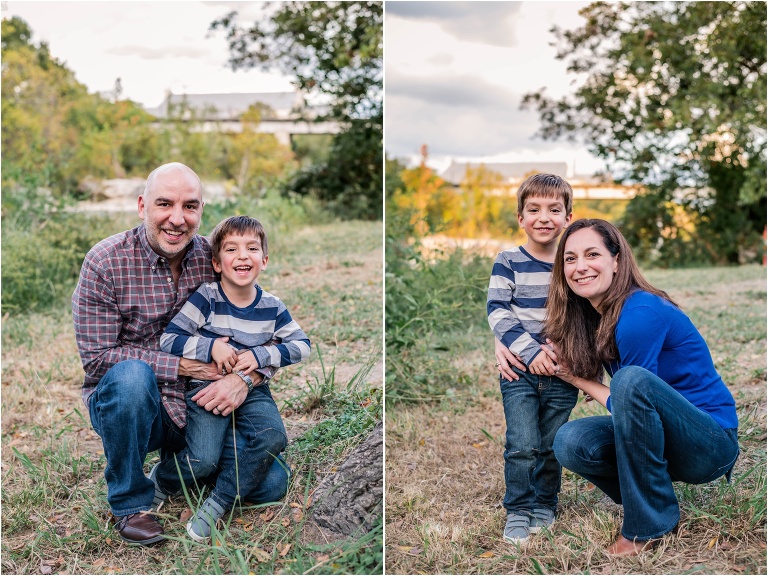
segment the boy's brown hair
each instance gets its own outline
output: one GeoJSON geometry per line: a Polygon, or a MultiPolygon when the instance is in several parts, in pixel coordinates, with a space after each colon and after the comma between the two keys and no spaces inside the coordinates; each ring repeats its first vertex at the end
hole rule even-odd
{"type": "Polygon", "coordinates": [[[552,174],[536,174],[526,179],[521,185],[517,192],[517,210],[519,215],[522,215],[526,201],[533,196],[538,196],[546,198],[562,199],[565,209],[566,217],[572,213],[573,197],[573,191],[569,183],[559,176],[552,174]]]}
{"type": "Polygon", "coordinates": [[[233,235],[244,235],[247,233],[251,233],[255,235],[260,239],[262,252],[266,257],[268,254],[267,235],[261,223],[257,219],[245,215],[229,217],[218,224],[213,231],[210,237],[212,256],[218,259],[222,244],[227,237],[233,235]]]}

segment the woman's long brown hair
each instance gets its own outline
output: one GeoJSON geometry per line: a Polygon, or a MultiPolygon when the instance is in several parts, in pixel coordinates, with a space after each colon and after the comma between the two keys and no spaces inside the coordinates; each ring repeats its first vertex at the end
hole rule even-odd
{"type": "Polygon", "coordinates": [[[580,219],[569,225],[560,240],[556,254],[546,307],[547,311],[544,334],[558,345],[563,363],[568,366],[573,374],[587,379],[599,379],[603,370],[603,363],[618,358],[618,353],[615,338],[615,330],[624,302],[629,295],[638,290],[646,291],[659,296],[677,305],[665,292],[655,288],[644,279],[635,260],[629,245],[619,230],[609,222],[599,219],[580,219]],[[582,229],[592,229],[600,236],[606,249],[614,256],[618,256],[616,273],[608,290],[600,305],[600,314],[587,299],[576,295],[567,284],[564,272],[564,254],[566,242],[571,235],[582,229]]]}

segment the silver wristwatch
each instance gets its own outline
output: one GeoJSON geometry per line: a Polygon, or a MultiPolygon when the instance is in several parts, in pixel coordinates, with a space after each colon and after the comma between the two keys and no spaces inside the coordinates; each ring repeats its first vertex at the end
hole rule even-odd
{"type": "Polygon", "coordinates": [[[245,374],[243,371],[237,371],[236,374],[246,383],[248,392],[249,394],[252,390],[254,385],[254,382],[250,375],[245,374]]]}

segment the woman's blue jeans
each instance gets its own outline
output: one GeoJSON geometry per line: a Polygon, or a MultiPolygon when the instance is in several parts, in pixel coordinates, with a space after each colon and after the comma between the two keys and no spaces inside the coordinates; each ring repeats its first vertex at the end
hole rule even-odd
{"type": "MultiPolygon", "coordinates": [[[[144,475],[143,464],[148,452],[160,450],[162,459],[170,458],[185,446],[184,430],[176,427],[164,409],[154,372],[147,363],[137,360],[128,360],[116,364],[104,375],[89,399],[88,404],[92,426],[102,440],[106,461],[105,476],[108,494],[107,499],[114,516],[122,516],[151,509],[154,493],[154,483],[144,475]]],[[[276,501],[283,497],[287,488],[287,470],[275,460],[267,478],[246,500],[254,502],[276,501]]]]}
{"type": "Polygon", "coordinates": [[[621,533],[626,539],[644,541],[660,537],[673,530],[681,517],[672,482],[679,481],[694,484],[706,483],[730,473],[739,453],[736,428],[724,429],[708,414],[698,409],[660,378],[643,368],[630,366],[618,370],[610,382],[612,416],[595,416],[571,421],[561,427],[556,436],[554,446],[556,456],[562,465],[593,483],[612,499],[624,507],[624,519],[621,533]]]}
{"type": "Polygon", "coordinates": [[[534,508],[547,508],[556,512],[561,481],[561,467],[554,455],[552,447],[556,432],[568,419],[578,397],[578,389],[558,378],[514,370],[521,378],[515,382],[501,377],[500,385],[507,429],[504,456],[505,463],[504,472],[506,488],[503,504],[508,512],[532,512],[534,508]]]}
{"type": "Polygon", "coordinates": [[[154,475],[162,490],[170,495],[181,489],[181,483],[192,486],[219,472],[211,496],[225,509],[231,508],[239,495],[242,501],[261,503],[279,500],[284,495],[287,488],[289,469],[279,455],[287,446],[287,435],[277,407],[266,384],[255,387],[237,409],[227,417],[214,414],[197,405],[191,398],[210,383],[204,383],[186,392],[187,417],[186,436],[187,446],[173,457],[161,462],[154,475]]]}

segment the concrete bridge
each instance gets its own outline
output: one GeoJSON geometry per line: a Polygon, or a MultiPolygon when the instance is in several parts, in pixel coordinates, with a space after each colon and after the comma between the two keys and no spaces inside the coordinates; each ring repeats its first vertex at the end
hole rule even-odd
{"type": "Polygon", "coordinates": [[[238,133],[243,130],[241,118],[251,105],[262,105],[262,117],[256,129],[257,132],[274,134],[279,142],[290,147],[291,136],[299,134],[336,134],[341,129],[338,123],[329,121],[317,122],[313,120],[324,113],[326,109],[307,105],[302,92],[242,93],[204,94],[173,94],[169,92],[159,107],[144,109],[157,118],[159,124],[171,118],[180,118],[184,121],[194,122],[194,130],[204,132],[231,132],[238,133]]]}

